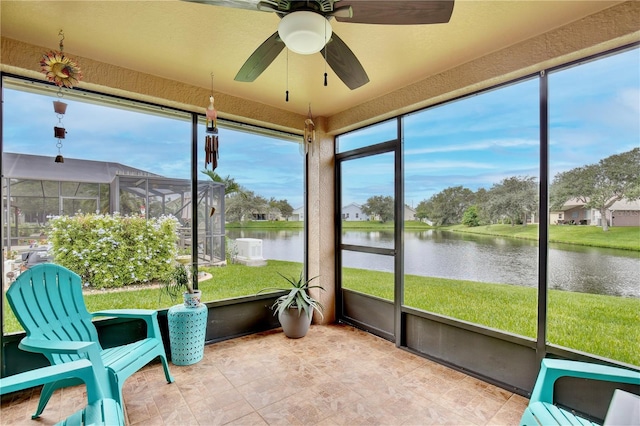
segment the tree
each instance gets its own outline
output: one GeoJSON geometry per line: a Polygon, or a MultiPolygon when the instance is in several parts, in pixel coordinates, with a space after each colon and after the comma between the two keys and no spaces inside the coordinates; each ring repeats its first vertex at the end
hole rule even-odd
{"type": "Polygon", "coordinates": [[[528,213],[532,215],[537,211],[538,203],[538,190],[536,181],[534,177],[512,177],[504,179],[500,184],[494,184],[489,191],[489,197],[487,201],[487,207],[492,219],[496,219],[507,217],[513,226],[520,222],[526,225],[528,213]]]}
{"type": "Polygon", "coordinates": [[[439,193],[434,195],[428,200],[424,200],[417,205],[416,212],[416,216],[420,219],[429,219],[436,225],[441,225],[458,224],[462,222],[463,215],[466,209],[475,203],[475,195],[470,189],[459,186],[446,188],[439,193]]]}
{"type": "Polygon", "coordinates": [[[489,197],[489,191],[484,188],[479,188],[475,193],[475,206],[477,206],[477,210],[478,218],[480,224],[486,224],[491,223],[491,217],[489,212],[487,208],[489,197]]]}
{"type": "Polygon", "coordinates": [[[469,227],[475,227],[480,225],[480,221],[478,211],[478,207],[475,205],[468,207],[464,212],[462,220],[462,224],[469,227]]]}
{"type": "Polygon", "coordinates": [[[390,221],[394,219],[394,199],[390,196],[373,196],[368,199],[366,203],[362,207],[362,211],[371,217],[378,217],[381,222],[385,222],[390,221]]]}
{"type": "Polygon", "coordinates": [[[276,200],[272,197],[269,204],[272,208],[279,210],[281,216],[287,220],[293,213],[293,208],[286,199],[280,200],[276,200]]]}
{"type": "Polygon", "coordinates": [[[268,202],[264,197],[258,196],[252,191],[244,191],[242,194],[238,193],[232,194],[228,196],[225,202],[225,219],[231,222],[238,222],[244,220],[248,220],[252,219],[261,212],[265,212],[268,208],[268,202]]]}
{"type": "MultiPolygon", "coordinates": [[[[247,201],[250,201],[249,206],[250,219],[259,220],[266,220],[269,218],[269,214],[270,208],[268,200],[262,196],[258,195],[253,195],[252,192],[252,197],[247,201]]],[[[247,219],[245,216],[245,220],[247,219]]]]}
{"type": "Polygon", "coordinates": [[[427,202],[428,201],[424,200],[420,202],[419,202],[415,209],[415,217],[419,220],[424,222],[426,220],[431,220],[429,217],[428,212],[428,208],[426,204],[427,202]]]}
{"type": "Polygon", "coordinates": [[[599,210],[602,218],[602,231],[608,231],[607,210],[617,201],[624,199],[632,201],[640,198],[640,148],[635,148],[627,152],[611,156],[601,160],[596,164],[587,165],[559,173],[555,176],[550,189],[551,209],[560,210],[567,201],[575,199],[583,203],[585,208],[593,208],[599,210]]]}
{"type": "Polygon", "coordinates": [[[250,196],[249,194],[253,195],[252,191],[248,191],[228,175],[224,179],[214,171],[205,169],[201,172],[206,175],[215,182],[224,184],[226,201],[225,202],[225,220],[233,222],[234,221],[241,221],[244,214],[249,208],[248,200],[250,196]]]}
{"type": "Polygon", "coordinates": [[[228,174],[224,179],[218,174],[214,171],[205,169],[202,173],[210,177],[214,182],[223,183],[225,186],[225,196],[236,194],[246,197],[246,190],[232,178],[228,174]]]}

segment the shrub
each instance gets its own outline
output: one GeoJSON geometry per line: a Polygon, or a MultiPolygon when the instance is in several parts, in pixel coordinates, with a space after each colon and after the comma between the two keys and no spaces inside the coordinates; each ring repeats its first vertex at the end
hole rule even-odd
{"type": "Polygon", "coordinates": [[[475,227],[480,225],[480,220],[478,212],[478,207],[474,205],[469,207],[465,211],[463,215],[462,222],[465,226],[471,227],[475,227]]]}
{"type": "Polygon", "coordinates": [[[129,216],[93,214],[79,214],[73,217],[65,216],[54,217],[50,220],[48,233],[55,263],[64,266],[80,275],[84,283],[97,288],[108,288],[119,287],[161,279],[171,272],[172,262],[176,255],[177,227],[177,219],[172,216],[146,219],[138,216],[129,216]]]}
{"type": "Polygon", "coordinates": [[[236,263],[238,252],[236,241],[226,236],[225,237],[225,256],[227,264],[232,264],[236,263]]]}

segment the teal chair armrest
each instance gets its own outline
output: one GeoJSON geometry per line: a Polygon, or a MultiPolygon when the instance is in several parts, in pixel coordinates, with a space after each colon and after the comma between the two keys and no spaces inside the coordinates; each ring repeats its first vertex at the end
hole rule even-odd
{"type": "Polygon", "coordinates": [[[56,425],[59,426],[82,425],[107,426],[117,426],[125,424],[124,416],[121,406],[113,399],[105,398],[103,390],[99,384],[99,380],[96,374],[99,370],[87,359],[78,360],[41,368],[21,373],[0,379],[0,395],[18,391],[45,384],[73,379],[80,379],[86,384],[88,405],[56,425]]]}
{"type": "MultiPolygon", "coordinates": [[[[24,337],[19,344],[19,348],[29,352],[41,353],[51,360],[50,356],[54,354],[57,355],[76,355],[83,358],[88,358],[97,369],[96,373],[102,385],[108,382],[106,378],[106,372],[101,355],[101,349],[98,344],[94,342],[76,341],[55,341],[39,339],[35,339],[28,337],[24,337]]],[[[72,356],[69,360],[74,360],[72,356]]]]}
{"type": "Polygon", "coordinates": [[[157,316],[157,311],[149,309],[112,309],[106,310],[97,311],[90,314],[95,317],[100,316],[114,317],[127,318],[137,318],[144,319],[147,317],[153,317],[157,316]]]}
{"type": "Polygon", "coordinates": [[[19,342],[19,348],[26,351],[47,354],[53,353],[60,354],[81,354],[90,352],[92,347],[93,347],[99,350],[97,346],[94,342],[70,341],[55,341],[39,339],[34,339],[26,337],[19,342]]]}
{"type": "Polygon", "coordinates": [[[110,310],[103,310],[90,313],[94,317],[113,317],[117,318],[140,319],[145,320],[147,327],[147,337],[152,338],[157,338],[161,339],[161,335],[157,319],[158,312],[154,310],[144,309],[114,309],[110,310]]]}
{"type": "Polygon", "coordinates": [[[95,373],[93,364],[87,359],[81,359],[74,361],[45,367],[17,374],[0,379],[0,395],[1,395],[41,385],[59,380],[71,378],[79,378],[86,384],[88,401],[90,404],[104,397],[103,391],[99,384],[95,373]]]}
{"type": "Polygon", "coordinates": [[[553,395],[554,385],[557,380],[562,377],[571,377],[614,382],[634,384],[640,385],[640,372],[621,368],[590,363],[574,361],[551,359],[543,359],[538,377],[534,386],[530,400],[531,403],[542,402],[553,404],[553,395]]]}

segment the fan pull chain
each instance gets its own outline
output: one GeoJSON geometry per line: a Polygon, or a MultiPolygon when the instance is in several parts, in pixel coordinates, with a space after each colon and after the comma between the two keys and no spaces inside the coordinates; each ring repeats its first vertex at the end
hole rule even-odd
{"type": "Polygon", "coordinates": [[[287,47],[286,60],[286,94],[285,101],[288,102],[289,100],[288,80],[289,59],[289,50],[287,47]]]}
{"type": "Polygon", "coordinates": [[[325,70],[324,75],[324,86],[326,87],[328,86],[327,77],[326,66],[327,68],[327,58],[328,42],[326,39],[326,24],[324,28],[325,34],[325,41],[326,43],[324,47],[324,56],[325,62],[324,66],[325,70]]]}

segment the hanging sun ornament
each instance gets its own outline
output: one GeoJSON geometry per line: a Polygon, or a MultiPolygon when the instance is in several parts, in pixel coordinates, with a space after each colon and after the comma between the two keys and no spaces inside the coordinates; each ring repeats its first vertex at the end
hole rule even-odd
{"type": "Polygon", "coordinates": [[[76,62],[64,54],[63,49],[63,45],[64,35],[61,29],[58,35],[61,36],[59,51],[52,50],[44,53],[40,62],[43,72],[48,80],[60,87],[64,86],[70,89],[82,79],[82,73],[80,68],[76,62]]]}
{"type": "Polygon", "coordinates": [[[58,35],[61,37],[59,45],[60,51],[51,51],[44,53],[40,63],[42,67],[42,71],[48,80],[59,87],[57,95],[59,100],[53,101],[54,111],[58,119],[58,125],[54,127],[54,136],[57,140],[56,145],[58,153],[54,161],[56,163],[64,163],[64,159],[61,152],[62,142],[67,132],[63,125],[62,120],[66,112],[67,104],[61,101],[64,95],[62,87],[72,88],[82,77],[81,71],[77,63],[68,57],[63,53],[64,47],[63,43],[64,39],[64,34],[61,29],[58,35]]]}
{"type": "Polygon", "coordinates": [[[42,71],[46,76],[49,81],[59,86],[63,86],[70,88],[77,84],[82,77],[81,71],[79,67],[76,63],[61,52],[54,51],[50,51],[42,55],[44,56],[41,61],[42,71]]]}

